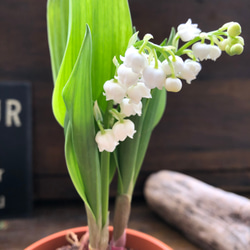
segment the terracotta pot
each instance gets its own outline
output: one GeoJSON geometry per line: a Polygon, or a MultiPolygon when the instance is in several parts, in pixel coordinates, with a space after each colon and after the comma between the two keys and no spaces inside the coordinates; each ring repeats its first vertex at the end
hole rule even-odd
{"type": "MultiPolygon", "coordinates": [[[[135,250],[173,250],[173,249],[167,246],[167,245],[153,237],[143,233],[131,229],[127,229],[126,231],[127,235],[127,242],[126,246],[127,248],[131,248],[135,250]]],[[[76,227],[78,228],[74,228],[62,231],[59,232],[48,236],[36,242],[24,249],[25,250],[54,250],[67,244],[65,237],[66,234],[71,231],[72,232],[76,233],[80,237],[87,231],[87,227],[76,227]]],[[[109,226],[110,235],[112,234],[113,228],[109,226]]]]}

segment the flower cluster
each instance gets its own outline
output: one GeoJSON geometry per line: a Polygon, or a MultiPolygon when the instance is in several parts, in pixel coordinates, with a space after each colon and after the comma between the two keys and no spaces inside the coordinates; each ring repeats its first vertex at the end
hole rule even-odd
{"type": "Polygon", "coordinates": [[[116,68],[116,73],[113,79],[106,81],[104,85],[104,93],[107,101],[113,101],[115,109],[110,110],[114,118],[118,120],[111,128],[104,129],[100,121],[102,119],[97,119],[100,130],[95,137],[100,151],[106,150],[110,152],[114,151],[119,142],[124,140],[128,137],[133,138],[134,133],[136,132],[134,123],[126,117],[136,115],[141,116],[142,112],[142,98],[152,98],[151,91],[156,88],[160,90],[164,89],[171,92],[179,92],[182,88],[182,79],[190,84],[197,76],[201,69],[200,61],[210,59],[215,61],[221,55],[222,50],[231,55],[241,54],[243,51],[244,39],[240,37],[241,29],[239,24],[234,22],[228,23],[224,25],[219,29],[215,31],[207,33],[201,32],[197,24],[193,24],[190,18],[186,23],[178,26],[177,32],[171,41],[163,45],[157,45],[149,41],[153,36],[149,34],[145,35],[142,41],[134,41],[127,49],[123,58],[122,56],[120,65],[115,57],[114,61],[116,68]],[[178,49],[179,41],[185,42],[183,46],[178,49]],[[182,59],[183,54],[187,59],[182,59]]]}
{"type": "Polygon", "coordinates": [[[123,121],[117,121],[111,129],[100,130],[97,134],[95,139],[98,145],[99,151],[101,152],[105,150],[109,152],[113,152],[118,144],[119,144],[119,141],[124,141],[128,136],[132,139],[135,132],[135,128],[134,124],[131,120],[125,119],[121,120],[123,121]]]}
{"type": "Polygon", "coordinates": [[[114,79],[107,81],[104,85],[104,89],[106,97],[106,100],[113,100],[115,103],[120,105],[121,112],[124,116],[128,117],[132,115],[141,115],[141,110],[142,106],[141,99],[144,98],[151,98],[150,89],[148,85],[142,80],[142,74],[147,65],[147,56],[143,53],[139,53],[137,49],[132,46],[126,51],[125,56],[122,60],[123,60],[123,64],[119,65],[117,69],[117,74],[114,79]]]}

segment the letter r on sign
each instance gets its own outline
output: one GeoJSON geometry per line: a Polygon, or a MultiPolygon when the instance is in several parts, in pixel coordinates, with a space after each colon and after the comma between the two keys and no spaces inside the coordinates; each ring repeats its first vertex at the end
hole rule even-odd
{"type": "Polygon", "coordinates": [[[22,108],[21,104],[18,100],[14,99],[8,99],[6,102],[6,125],[7,127],[11,127],[12,126],[12,122],[16,127],[20,127],[22,125],[21,122],[19,115],[20,111],[21,113],[22,108]]]}

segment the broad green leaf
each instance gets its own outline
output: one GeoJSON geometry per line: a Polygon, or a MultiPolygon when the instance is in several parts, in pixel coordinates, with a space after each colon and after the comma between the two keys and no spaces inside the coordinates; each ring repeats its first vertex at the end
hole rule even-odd
{"type": "Polygon", "coordinates": [[[134,185],[135,183],[141,168],[148,146],[152,132],[156,125],[158,124],[164,113],[166,105],[166,93],[165,89],[164,89],[160,91],[156,89],[155,89],[152,94],[152,99],[151,99],[148,107],[147,108],[145,116],[143,121],[143,125],[141,133],[140,143],[138,149],[136,165],[135,173],[134,178],[134,185]]]}
{"type": "MultiPolygon", "coordinates": [[[[132,27],[129,8],[127,0],[121,0],[117,1],[111,0],[69,0],[69,27],[68,38],[66,48],[56,82],[53,94],[53,112],[58,122],[63,126],[66,111],[64,102],[63,102],[61,93],[71,73],[78,55],[82,39],[85,33],[85,28],[86,22],[89,26],[92,34],[93,49],[92,72],[92,77],[93,91],[92,95],[94,100],[98,100],[101,109],[105,111],[106,105],[105,97],[103,95],[103,85],[105,81],[113,78],[115,68],[112,64],[113,57],[124,53],[128,42],[132,34],[132,27]]],[[[52,44],[51,46],[56,46],[56,44],[52,44]]],[[[84,72],[84,67],[81,71],[84,72]]]]}
{"type": "Polygon", "coordinates": [[[164,113],[166,107],[167,95],[167,91],[164,89],[160,91],[156,89],[155,89],[152,94],[152,99],[154,99],[153,102],[152,101],[148,110],[147,109],[147,114],[146,121],[146,123],[148,118],[150,120],[150,124],[152,124],[152,130],[155,128],[160,121],[164,113]]]}
{"type": "Polygon", "coordinates": [[[135,183],[146,153],[151,134],[154,128],[159,121],[162,116],[165,109],[166,101],[166,90],[161,90],[155,89],[152,93],[152,99],[143,100],[143,105],[142,116],[136,116],[132,118],[135,124],[136,132],[133,139],[127,138],[124,142],[119,145],[118,154],[119,163],[118,166],[119,180],[119,184],[120,192],[127,193],[131,192],[134,187],[135,183]]]}
{"type": "Polygon", "coordinates": [[[85,190],[81,174],[79,168],[74,150],[73,144],[72,133],[72,126],[70,122],[68,120],[67,123],[64,128],[65,130],[65,156],[68,168],[68,172],[69,172],[71,179],[78,193],[87,205],[88,203],[85,193],[85,190]]]}
{"type": "Polygon", "coordinates": [[[110,79],[114,77],[115,68],[112,63],[114,56],[118,57],[125,52],[129,40],[133,33],[129,7],[127,0],[101,0],[92,0],[93,4],[93,20],[92,24],[91,29],[93,36],[93,46],[95,49],[93,52],[93,67],[92,71],[93,83],[93,99],[99,99],[98,103],[104,111],[106,103],[103,94],[103,85],[105,81],[110,79]]]}
{"type": "Polygon", "coordinates": [[[79,52],[79,55],[76,61],[75,66],[69,79],[63,91],[63,98],[65,102],[67,113],[67,117],[68,121],[64,122],[67,127],[66,135],[70,138],[67,140],[66,155],[75,160],[67,161],[68,166],[70,173],[78,173],[70,176],[73,177],[73,181],[78,186],[82,183],[79,180],[79,173],[84,187],[84,193],[85,200],[96,218],[99,218],[101,205],[101,193],[100,195],[101,185],[99,157],[97,147],[95,140],[95,129],[93,109],[91,74],[92,48],[91,36],[89,28],[87,26],[86,34],[79,52]],[[81,69],[85,69],[83,73],[81,69]]]}
{"type": "Polygon", "coordinates": [[[47,5],[47,21],[48,39],[51,59],[51,63],[53,80],[55,84],[56,80],[64,54],[67,41],[68,33],[68,24],[69,4],[69,0],[48,0],[47,5]]]}
{"type": "Polygon", "coordinates": [[[62,63],[57,77],[56,82],[53,93],[52,102],[53,111],[56,118],[60,125],[63,126],[65,117],[66,110],[64,102],[62,96],[62,91],[70,76],[75,65],[79,52],[84,37],[85,31],[86,23],[82,18],[82,10],[84,6],[85,1],[77,0],[69,0],[69,27],[68,38],[66,47],[62,63]]]}

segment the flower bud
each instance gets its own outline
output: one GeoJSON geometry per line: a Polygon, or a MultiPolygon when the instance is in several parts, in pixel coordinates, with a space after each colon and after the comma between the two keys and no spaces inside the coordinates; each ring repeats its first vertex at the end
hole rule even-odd
{"type": "Polygon", "coordinates": [[[227,45],[230,44],[230,39],[225,39],[223,40],[218,43],[218,48],[219,46],[220,50],[225,51],[227,45]]]}
{"type": "Polygon", "coordinates": [[[230,49],[228,53],[230,56],[238,55],[242,54],[242,53],[244,49],[244,47],[240,44],[236,44],[234,45],[230,48],[230,49]]]}
{"type": "Polygon", "coordinates": [[[182,83],[180,79],[176,78],[174,78],[170,77],[166,79],[165,84],[165,88],[167,91],[174,92],[178,92],[180,91],[182,87],[182,83]]]}
{"type": "Polygon", "coordinates": [[[240,36],[236,36],[238,37],[229,37],[228,40],[229,40],[228,44],[230,47],[236,44],[240,44],[244,46],[244,39],[240,36]]]}
{"type": "Polygon", "coordinates": [[[101,112],[98,104],[97,101],[95,101],[94,106],[94,116],[96,121],[101,121],[102,123],[103,119],[102,114],[101,112]]]}
{"type": "Polygon", "coordinates": [[[130,120],[126,119],[125,118],[122,122],[118,121],[115,123],[112,129],[116,140],[119,141],[123,141],[127,138],[125,137],[130,137],[132,139],[135,132],[135,127],[134,123],[130,120]]]}
{"type": "Polygon", "coordinates": [[[229,36],[234,37],[239,36],[241,33],[241,28],[240,24],[236,22],[234,22],[230,23],[230,24],[227,31],[228,31],[229,36]]]}
{"type": "Polygon", "coordinates": [[[238,41],[236,42],[242,45],[243,47],[244,45],[244,38],[240,36],[238,36],[234,38],[238,41]]]}

